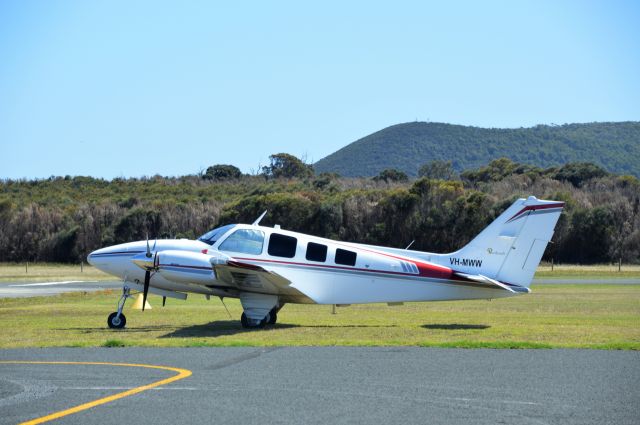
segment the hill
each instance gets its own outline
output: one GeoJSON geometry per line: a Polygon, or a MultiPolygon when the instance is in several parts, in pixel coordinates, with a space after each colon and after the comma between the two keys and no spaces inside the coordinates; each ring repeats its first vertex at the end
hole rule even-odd
{"type": "Polygon", "coordinates": [[[387,168],[399,169],[411,176],[416,176],[420,166],[433,160],[451,160],[456,171],[480,167],[499,157],[506,157],[517,162],[545,168],[572,162],[593,162],[614,173],[640,176],[640,122],[569,124],[558,126],[539,125],[531,128],[505,129],[473,127],[441,123],[411,122],[388,127],[356,141],[313,164],[316,172],[335,172],[345,177],[372,176],[387,168]]]}

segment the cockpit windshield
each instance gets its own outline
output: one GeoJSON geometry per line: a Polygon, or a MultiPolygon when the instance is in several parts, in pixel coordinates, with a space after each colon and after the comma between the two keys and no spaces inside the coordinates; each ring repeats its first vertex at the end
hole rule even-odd
{"type": "Polygon", "coordinates": [[[236,224],[230,224],[220,227],[216,228],[199,237],[198,240],[211,245],[215,244],[216,241],[225,234],[232,228],[236,226],[236,224]]]}

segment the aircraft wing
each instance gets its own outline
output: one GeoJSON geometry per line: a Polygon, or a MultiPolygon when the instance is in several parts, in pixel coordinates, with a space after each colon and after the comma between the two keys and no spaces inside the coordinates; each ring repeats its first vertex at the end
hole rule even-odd
{"type": "Polygon", "coordinates": [[[276,273],[259,266],[254,265],[231,259],[221,264],[214,264],[213,266],[217,279],[228,285],[236,288],[241,291],[289,295],[303,295],[298,291],[290,287],[291,281],[276,273]]]}
{"type": "Polygon", "coordinates": [[[458,272],[454,272],[455,276],[461,277],[467,280],[470,280],[479,284],[486,287],[496,289],[502,289],[513,293],[530,292],[529,288],[524,287],[507,285],[494,279],[488,277],[483,275],[475,275],[458,272]]]}

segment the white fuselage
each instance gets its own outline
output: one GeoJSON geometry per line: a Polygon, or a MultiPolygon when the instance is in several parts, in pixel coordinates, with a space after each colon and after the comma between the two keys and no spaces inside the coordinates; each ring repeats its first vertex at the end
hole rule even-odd
{"type": "MultiPolygon", "coordinates": [[[[342,304],[496,298],[517,295],[511,292],[484,287],[454,276],[451,268],[421,259],[429,253],[398,250],[391,252],[386,248],[339,242],[275,228],[238,224],[210,245],[199,240],[159,240],[150,244],[159,257],[158,266],[150,281],[151,288],[180,292],[188,292],[237,298],[242,291],[276,295],[286,302],[301,303],[342,304]],[[216,258],[230,259],[244,264],[257,266],[289,281],[289,285],[277,287],[253,285],[241,276],[232,283],[217,278],[212,266],[216,258]],[[248,253],[236,244],[224,242],[238,229],[262,233],[264,237],[261,246],[248,253]],[[289,252],[279,250],[270,242],[273,234],[289,243],[289,252]]],[[[89,257],[90,264],[127,282],[143,283],[145,271],[131,260],[145,253],[148,242],[140,241],[113,246],[95,251],[89,257]]]]}

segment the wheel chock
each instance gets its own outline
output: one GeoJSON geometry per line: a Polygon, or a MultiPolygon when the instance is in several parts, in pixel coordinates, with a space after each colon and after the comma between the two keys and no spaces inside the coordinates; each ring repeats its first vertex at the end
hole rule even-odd
{"type": "MultiPolygon", "coordinates": [[[[137,297],[134,303],[131,308],[134,309],[138,310],[142,310],[143,295],[141,292],[137,297]]],[[[145,310],[147,310],[152,309],[152,308],[147,298],[145,305],[145,310]]]]}

